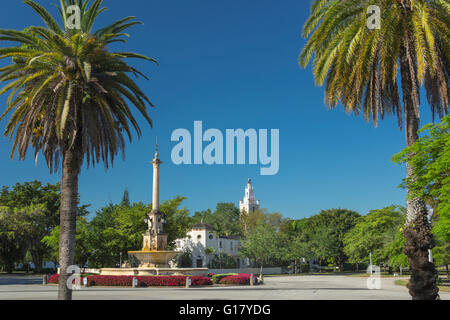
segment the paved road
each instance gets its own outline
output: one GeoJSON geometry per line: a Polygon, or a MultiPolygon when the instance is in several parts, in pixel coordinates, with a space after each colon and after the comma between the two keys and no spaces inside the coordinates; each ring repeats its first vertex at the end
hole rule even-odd
{"type": "MultiPolygon", "coordinates": [[[[189,288],[104,288],[96,287],[83,289],[74,293],[73,297],[77,300],[125,300],[129,299],[136,300],[177,300],[181,299],[194,300],[214,300],[218,299],[243,300],[338,300],[411,300],[406,288],[394,284],[394,280],[400,278],[381,278],[381,290],[368,290],[366,284],[367,278],[355,277],[350,277],[343,275],[307,275],[299,276],[266,277],[264,285],[257,286],[189,288]]],[[[30,299],[49,300],[56,299],[57,286],[42,286],[42,278],[33,276],[0,276],[0,300],[11,299],[30,299]]],[[[441,293],[441,299],[450,301],[450,293],[441,293]]]]}

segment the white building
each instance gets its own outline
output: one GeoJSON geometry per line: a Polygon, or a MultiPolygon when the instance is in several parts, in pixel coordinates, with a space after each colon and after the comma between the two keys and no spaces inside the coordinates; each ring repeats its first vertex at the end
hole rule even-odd
{"type": "MultiPolygon", "coordinates": [[[[214,256],[220,253],[225,253],[233,256],[239,267],[240,268],[247,268],[249,265],[249,260],[239,257],[240,242],[240,238],[232,236],[228,237],[222,237],[218,238],[213,232],[213,228],[209,225],[205,224],[199,224],[194,226],[188,233],[186,238],[176,240],[176,251],[190,251],[192,254],[192,267],[196,268],[207,267],[214,256]],[[214,253],[206,255],[205,250],[210,247],[214,253]]],[[[252,186],[251,179],[249,179],[245,190],[245,195],[243,200],[240,200],[239,204],[240,212],[254,212],[260,208],[260,201],[255,199],[254,190],[252,186]]]]}
{"type": "Polygon", "coordinates": [[[230,255],[234,257],[240,269],[248,266],[248,262],[246,258],[245,261],[238,255],[240,247],[240,239],[237,237],[222,237],[218,238],[212,231],[212,227],[206,224],[199,224],[194,226],[188,233],[188,237],[176,240],[176,251],[190,251],[192,254],[192,267],[199,268],[207,267],[213,256],[222,252],[230,255]],[[208,248],[212,248],[214,252],[213,254],[206,254],[204,250],[208,248]]]}
{"type": "Polygon", "coordinates": [[[248,183],[245,189],[245,192],[244,199],[239,201],[239,207],[242,214],[244,211],[248,213],[253,212],[259,209],[260,207],[260,201],[255,199],[254,190],[252,186],[251,179],[248,179],[248,183]]]}

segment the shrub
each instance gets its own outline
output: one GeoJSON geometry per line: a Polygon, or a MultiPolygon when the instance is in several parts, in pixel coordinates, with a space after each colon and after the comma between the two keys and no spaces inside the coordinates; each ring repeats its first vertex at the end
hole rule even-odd
{"type": "Polygon", "coordinates": [[[216,284],[220,283],[220,280],[225,277],[233,275],[237,275],[237,273],[229,273],[225,274],[216,274],[212,276],[212,280],[214,284],[216,284]]]}
{"type": "Polygon", "coordinates": [[[212,278],[215,274],[213,273],[208,273],[208,277],[212,278]]]}
{"type": "MultiPolygon", "coordinates": [[[[55,274],[51,276],[48,279],[48,284],[58,284],[59,282],[59,274],[55,274]]],[[[80,279],[80,285],[82,285],[83,281],[83,277],[84,279],[83,275],[80,279]]],[[[75,279],[71,282],[74,284],[75,284],[75,279]]]]}
{"type": "Polygon", "coordinates": [[[88,286],[132,286],[133,278],[133,276],[103,276],[97,275],[95,276],[88,276],[88,286]]]}
{"type": "MultiPolygon", "coordinates": [[[[249,285],[250,283],[250,278],[252,275],[248,274],[239,274],[237,275],[232,275],[225,277],[220,280],[220,284],[232,284],[249,285]]],[[[253,275],[253,281],[254,284],[257,284],[257,279],[255,275],[253,275]]]]}
{"type": "Polygon", "coordinates": [[[210,269],[211,268],[218,269],[222,269],[222,268],[226,269],[230,269],[237,268],[238,266],[237,262],[233,256],[224,252],[220,252],[219,254],[214,254],[209,264],[210,269]]]}
{"type": "Polygon", "coordinates": [[[193,277],[191,277],[192,282],[192,286],[197,286],[212,285],[213,283],[211,279],[207,277],[197,276],[193,277]]]}
{"type": "Polygon", "coordinates": [[[58,284],[59,282],[59,274],[55,274],[51,276],[48,279],[48,283],[51,284],[58,284]]]}
{"type": "Polygon", "coordinates": [[[179,256],[179,264],[181,268],[191,268],[193,263],[192,260],[192,253],[189,251],[183,251],[179,256]]]}
{"type": "MultiPolygon", "coordinates": [[[[172,286],[186,286],[186,276],[138,276],[138,287],[163,286],[169,287],[172,286]]],[[[134,276],[109,276],[93,275],[88,277],[88,286],[109,286],[132,287],[134,276]]],[[[197,286],[212,285],[211,279],[207,277],[197,276],[191,276],[191,286],[197,286]]],[[[50,277],[48,281],[49,284],[58,284],[60,275],[56,274],[50,277]]]]}
{"type": "MultiPolygon", "coordinates": [[[[157,286],[186,286],[186,276],[151,276],[149,277],[137,277],[138,281],[138,286],[142,287],[157,286]]],[[[193,276],[188,278],[192,279],[191,280],[191,286],[195,286],[212,285],[212,282],[210,278],[199,276],[193,276]]]]}

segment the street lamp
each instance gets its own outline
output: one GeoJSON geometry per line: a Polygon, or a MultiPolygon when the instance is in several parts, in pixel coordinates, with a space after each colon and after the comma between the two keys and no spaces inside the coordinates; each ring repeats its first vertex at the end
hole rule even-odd
{"type": "Polygon", "coordinates": [[[120,252],[120,268],[122,268],[122,252],[120,252]]]}

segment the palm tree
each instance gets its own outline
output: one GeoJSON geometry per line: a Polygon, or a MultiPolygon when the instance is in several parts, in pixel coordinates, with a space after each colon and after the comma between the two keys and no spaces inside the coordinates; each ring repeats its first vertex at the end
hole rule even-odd
{"type": "Polygon", "coordinates": [[[212,255],[217,251],[212,247],[208,247],[207,249],[206,247],[204,251],[206,256],[208,259],[208,264],[211,269],[211,265],[212,255]]]}
{"type": "Polygon", "coordinates": [[[222,237],[225,231],[223,224],[216,222],[215,222],[213,226],[213,228],[212,233],[216,236],[217,242],[218,253],[219,263],[220,269],[222,269],[222,265],[221,248],[221,244],[220,237],[222,237]]]}
{"type": "MultiPolygon", "coordinates": [[[[343,0],[339,1],[321,0],[313,0],[311,13],[303,28],[303,35],[308,40],[299,57],[299,64],[305,68],[313,58],[313,74],[318,85],[325,85],[325,103],[333,109],[341,102],[347,112],[362,113],[367,121],[372,119],[376,127],[379,116],[382,120],[385,115],[397,115],[400,130],[404,117],[407,145],[411,146],[418,138],[420,97],[419,90],[424,84],[432,114],[441,117],[448,113],[448,100],[449,92],[448,81],[450,49],[449,42],[449,0],[343,0]],[[381,12],[381,28],[372,30],[367,27],[367,22],[372,13],[367,13],[370,5],[379,5],[381,12]],[[400,80],[403,105],[400,96],[399,82],[400,80]]],[[[427,214],[423,198],[407,198],[407,215],[405,231],[406,242],[405,251],[409,259],[412,272],[409,289],[413,299],[437,299],[438,290],[435,284],[437,276],[433,264],[428,262],[428,249],[434,245],[426,218],[427,214]]],[[[407,165],[407,177],[414,178],[412,167],[407,165]]]]}
{"type": "Polygon", "coordinates": [[[156,62],[143,55],[126,52],[112,52],[107,46],[114,42],[125,42],[122,31],[140,23],[133,17],[124,18],[94,32],[92,26],[97,16],[107,8],[101,8],[102,0],[62,0],[59,10],[65,28],[60,27],[53,17],[41,6],[32,0],[24,0],[39,15],[47,27],[30,27],[22,31],[0,29],[0,40],[16,42],[20,45],[0,49],[0,59],[11,57],[13,63],[0,69],[0,81],[9,83],[1,90],[0,95],[11,90],[6,109],[0,120],[12,111],[11,117],[6,127],[5,135],[14,140],[11,156],[17,151],[20,160],[24,160],[28,149],[34,148],[36,160],[39,153],[43,155],[51,173],[56,172],[62,162],[61,208],[60,213],[60,276],[58,298],[67,300],[72,298],[72,291],[65,285],[68,278],[67,267],[73,265],[78,197],[78,178],[83,161],[92,166],[102,161],[107,169],[120,150],[124,156],[125,143],[124,134],[132,141],[132,128],[140,138],[142,132],[128,105],[133,104],[151,126],[152,122],[147,112],[147,104],[153,106],[145,94],[127,74],[140,75],[147,79],[143,74],[125,62],[124,58],[136,58],[156,62]],[[79,5],[81,29],[69,29],[66,22],[69,17],[67,10],[69,5],[79,5]]]}

